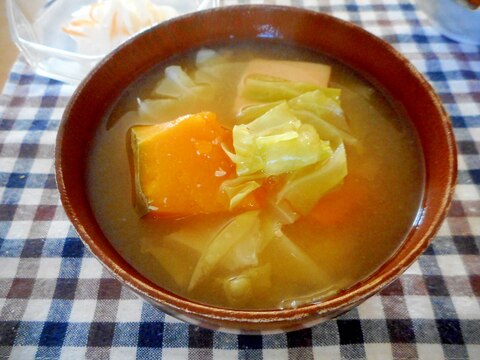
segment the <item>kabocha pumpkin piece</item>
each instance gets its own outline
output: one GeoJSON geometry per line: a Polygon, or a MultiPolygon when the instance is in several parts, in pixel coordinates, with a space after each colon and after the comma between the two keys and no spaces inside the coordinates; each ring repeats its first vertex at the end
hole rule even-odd
{"type": "MultiPolygon", "coordinates": [[[[133,153],[133,157],[136,199],[136,206],[142,216],[147,213],[158,216],[181,216],[229,211],[229,199],[221,189],[221,185],[225,180],[235,176],[235,165],[224,152],[222,145],[231,147],[232,142],[231,131],[221,126],[217,120],[215,114],[210,112],[203,112],[196,114],[183,116],[173,121],[156,125],[142,126],[136,126],[131,129],[131,145],[133,153]]],[[[249,197],[243,203],[247,208],[256,206],[253,197],[249,197]]]]}

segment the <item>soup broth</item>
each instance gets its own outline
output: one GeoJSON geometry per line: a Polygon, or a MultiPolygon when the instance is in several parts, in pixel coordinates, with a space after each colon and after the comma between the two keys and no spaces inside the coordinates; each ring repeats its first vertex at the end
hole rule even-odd
{"type": "MultiPolygon", "coordinates": [[[[216,64],[217,77],[213,76],[211,80],[219,91],[202,99],[170,101],[155,114],[139,111],[139,100],[159,98],[153,92],[168,65],[180,65],[190,75],[196,71],[196,53],[176,57],[154,69],[128,89],[99,127],[92,144],[88,165],[88,191],[91,205],[97,220],[106,236],[123,257],[147,278],[162,287],[187,298],[203,303],[225,307],[248,309],[273,309],[294,307],[321,300],[338,292],[369,276],[393,254],[413,224],[421,201],[424,176],[422,154],[414,131],[409,122],[402,118],[376,88],[341,64],[307,50],[277,45],[267,49],[254,44],[215,49],[223,61],[216,64]],[[355,144],[345,142],[348,172],[341,183],[322,197],[313,209],[282,227],[282,236],[276,237],[254,254],[248,252],[249,246],[212,250],[217,259],[214,268],[195,272],[204,252],[212,243],[212,234],[218,234],[233,217],[246,212],[218,212],[188,216],[141,216],[135,206],[135,178],[132,174],[132,155],[130,149],[130,133],[133,126],[157,124],[174,120],[180,116],[206,111],[215,112],[218,120],[228,130],[239,122],[235,110],[238,85],[247,63],[256,58],[322,63],[331,66],[329,87],[341,89],[340,100],[355,144]]],[[[237,220],[237,232],[250,231],[253,223],[246,217],[237,220]]],[[[242,241],[247,243],[254,238],[251,232],[242,241]]]]}

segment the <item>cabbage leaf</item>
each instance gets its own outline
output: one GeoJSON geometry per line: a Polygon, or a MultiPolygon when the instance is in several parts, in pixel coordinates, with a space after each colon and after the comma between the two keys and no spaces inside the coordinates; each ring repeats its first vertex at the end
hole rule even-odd
{"type": "Polygon", "coordinates": [[[251,105],[246,106],[240,110],[236,117],[237,124],[244,124],[250,122],[263,115],[268,111],[275,107],[284,101],[276,101],[278,102],[263,103],[251,105]]]}
{"type": "Polygon", "coordinates": [[[256,175],[242,176],[230,179],[224,181],[221,186],[221,190],[225,192],[230,199],[230,210],[234,209],[237,205],[241,203],[248,195],[260,187],[262,182],[263,175],[259,174],[256,175]]]}
{"type": "Polygon", "coordinates": [[[340,129],[331,124],[315,114],[311,112],[304,110],[293,109],[292,112],[303,122],[314,126],[317,131],[319,135],[322,139],[330,141],[333,148],[335,148],[342,143],[352,146],[358,146],[358,140],[348,132],[340,129]]]}
{"type": "Polygon", "coordinates": [[[192,80],[190,76],[178,65],[167,66],[165,70],[165,76],[158,82],[153,91],[153,94],[160,97],[171,98],[182,98],[188,96],[196,95],[199,96],[205,94],[207,85],[202,84],[198,84],[192,80]]]}
{"type": "Polygon", "coordinates": [[[350,134],[350,128],[340,104],[341,89],[333,88],[323,88],[310,84],[291,81],[259,75],[252,75],[247,77],[243,95],[258,103],[244,107],[237,113],[237,123],[243,124],[253,121],[281,103],[281,101],[286,101],[290,111],[304,123],[314,126],[318,133],[320,139],[330,141],[332,146],[336,147],[342,142],[348,145],[357,146],[358,142],[356,138],[350,134]]]}
{"type": "Polygon", "coordinates": [[[229,223],[212,239],[207,247],[201,255],[196,265],[189,283],[188,290],[193,290],[204,278],[210,274],[233,247],[243,241],[250,239],[256,240],[259,239],[259,229],[260,223],[258,211],[250,211],[241,214],[231,219],[229,223]]]}
{"type": "Polygon", "coordinates": [[[227,63],[231,61],[232,54],[230,52],[226,52],[220,53],[212,49],[204,48],[198,51],[195,59],[196,67],[199,68],[206,66],[214,65],[219,64],[223,64],[227,63]]]}
{"type": "Polygon", "coordinates": [[[179,117],[188,113],[196,113],[204,110],[205,103],[211,102],[214,98],[214,94],[211,85],[196,83],[180,66],[175,65],[166,67],[163,79],[158,81],[152,92],[151,97],[143,100],[138,100],[138,113],[140,117],[156,123],[170,120],[179,117]],[[180,106],[180,100],[185,102],[186,105],[180,106]]]}
{"type": "Polygon", "coordinates": [[[241,176],[249,175],[261,171],[265,176],[276,175],[290,172],[315,163],[330,154],[331,150],[328,142],[320,140],[317,131],[310,125],[304,124],[291,112],[287,103],[283,102],[250,123],[237,125],[233,129],[233,144],[235,153],[232,159],[236,164],[237,174],[241,176]]]}
{"type": "Polygon", "coordinates": [[[291,81],[275,77],[258,74],[251,74],[245,78],[244,90],[242,95],[247,99],[262,102],[268,102],[291,99],[304,93],[319,89],[319,87],[311,83],[291,81]]]}
{"type": "Polygon", "coordinates": [[[340,98],[341,90],[332,88],[324,88],[302,94],[290,100],[289,103],[290,107],[297,110],[308,111],[339,129],[348,132],[349,128],[343,111],[340,105],[340,98]]]}
{"type": "Polygon", "coordinates": [[[345,149],[342,143],[335,151],[326,163],[320,163],[300,170],[289,175],[285,184],[280,190],[277,195],[277,202],[279,203],[286,199],[294,209],[303,215],[307,215],[320,198],[342,182],[347,173],[347,165],[345,149]]]}
{"type": "Polygon", "coordinates": [[[228,300],[232,306],[244,306],[248,299],[254,296],[259,297],[271,288],[271,266],[269,262],[267,264],[246,269],[236,276],[228,277],[223,280],[223,289],[228,300]]]}

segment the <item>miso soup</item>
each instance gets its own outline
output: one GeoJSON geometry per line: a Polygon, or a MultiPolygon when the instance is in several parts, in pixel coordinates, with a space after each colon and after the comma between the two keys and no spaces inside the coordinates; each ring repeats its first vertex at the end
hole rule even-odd
{"type": "Polygon", "coordinates": [[[160,286],[186,298],[211,305],[240,309],[274,309],[295,307],[327,298],[369,276],[393,254],[413,225],[421,202],[424,177],[422,153],[413,127],[374,86],[342,64],[304,49],[277,45],[266,48],[251,43],[242,45],[203,49],[171,59],[152,70],[127,90],[97,130],[88,161],[88,191],[92,209],[103,232],[122,256],[147,278],[160,286]]]}

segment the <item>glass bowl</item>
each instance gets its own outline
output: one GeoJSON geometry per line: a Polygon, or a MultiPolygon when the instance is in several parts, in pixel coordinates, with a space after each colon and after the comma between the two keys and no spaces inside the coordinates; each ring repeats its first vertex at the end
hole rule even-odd
{"type": "Polygon", "coordinates": [[[417,0],[418,6],[427,16],[443,35],[458,42],[476,45],[480,45],[480,3],[476,0],[439,0],[435,1],[429,0],[417,0]]]}
{"type": "MultiPolygon", "coordinates": [[[[89,54],[79,53],[76,41],[61,29],[72,20],[72,14],[83,6],[90,5],[98,1],[92,0],[6,0],[7,16],[12,39],[21,51],[30,65],[40,74],[58,80],[75,84],[81,81],[86,75],[109,51],[103,51],[89,54]]],[[[200,8],[207,8],[213,6],[216,1],[184,0],[152,0],[151,2],[158,6],[169,6],[175,9],[178,16],[195,11],[200,8]]],[[[105,0],[117,3],[121,0],[105,0]]],[[[132,4],[136,0],[131,0],[132,4]]]]}

